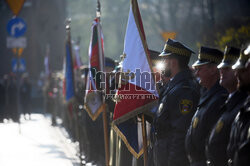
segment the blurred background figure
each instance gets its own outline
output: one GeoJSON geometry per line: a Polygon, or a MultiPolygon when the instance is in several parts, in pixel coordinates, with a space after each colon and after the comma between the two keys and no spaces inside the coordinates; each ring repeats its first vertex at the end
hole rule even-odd
{"type": "Polygon", "coordinates": [[[20,100],[22,111],[23,114],[25,119],[26,119],[26,114],[28,114],[28,118],[31,119],[31,84],[28,77],[28,73],[24,73],[22,76],[22,81],[20,87],[20,100]]]}
{"type": "Polygon", "coordinates": [[[16,77],[14,73],[10,73],[8,79],[6,80],[7,82],[7,93],[6,110],[5,108],[6,114],[6,118],[10,118],[11,119],[15,122],[19,122],[19,115],[17,107],[17,88],[16,77]]]}
{"type": "Polygon", "coordinates": [[[56,113],[57,107],[56,100],[58,93],[58,89],[55,76],[55,73],[53,73],[51,77],[48,78],[46,84],[44,88],[45,92],[45,112],[51,114],[51,123],[53,126],[56,125],[56,113]]]}

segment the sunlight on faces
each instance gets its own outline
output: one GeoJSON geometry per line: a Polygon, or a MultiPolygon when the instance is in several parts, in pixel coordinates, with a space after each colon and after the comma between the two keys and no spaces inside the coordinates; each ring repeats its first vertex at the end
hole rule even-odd
{"type": "Polygon", "coordinates": [[[197,73],[197,67],[195,65],[193,68],[192,66],[194,73],[195,77],[198,82],[200,82],[200,78],[198,77],[196,73],[197,73]]]}
{"type": "Polygon", "coordinates": [[[223,87],[227,89],[230,88],[230,89],[232,88],[236,88],[237,84],[237,77],[236,79],[234,71],[231,68],[227,67],[219,69],[220,73],[220,83],[223,87]]]}
{"type": "Polygon", "coordinates": [[[199,77],[199,84],[203,86],[203,87],[207,87],[208,83],[209,83],[211,78],[215,75],[215,72],[212,70],[214,70],[213,68],[215,67],[211,66],[209,65],[211,64],[203,64],[205,65],[196,66],[195,69],[196,69],[195,71],[195,75],[198,79],[199,77]]]}
{"type": "Polygon", "coordinates": [[[165,76],[166,77],[170,77],[171,75],[171,60],[173,59],[169,58],[165,58],[163,59],[164,65],[164,72],[163,72],[165,76]]]}
{"type": "Polygon", "coordinates": [[[246,64],[246,68],[241,69],[237,69],[235,73],[236,77],[237,77],[238,83],[237,87],[239,90],[246,91],[250,91],[250,64],[249,60],[246,64]]]}
{"type": "Polygon", "coordinates": [[[163,70],[164,70],[165,66],[164,62],[158,62],[156,65],[156,69],[160,71],[163,70]]]}

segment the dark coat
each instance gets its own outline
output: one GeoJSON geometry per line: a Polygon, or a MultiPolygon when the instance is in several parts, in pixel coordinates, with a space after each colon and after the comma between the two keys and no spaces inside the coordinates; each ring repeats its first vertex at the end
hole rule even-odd
{"type": "Polygon", "coordinates": [[[31,99],[31,84],[27,81],[26,81],[22,83],[20,87],[20,95],[21,103],[22,105],[26,105],[32,101],[30,101],[31,99]]]}
{"type": "Polygon", "coordinates": [[[186,70],[178,73],[168,84],[165,89],[161,94],[158,109],[153,123],[154,135],[153,152],[154,150],[154,162],[156,166],[184,166],[188,164],[188,161],[185,152],[185,136],[192,117],[197,107],[199,99],[199,87],[197,82],[190,71],[186,70]]]}
{"type": "Polygon", "coordinates": [[[217,82],[212,88],[206,91],[201,98],[199,103],[198,108],[193,118],[186,137],[186,148],[189,161],[193,166],[205,166],[206,164],[205,149],[205,145],[208,138],[210,132],[212,128],[215,124],[222,113],[223,110],[220,109],[223,104],[224,104],[228,94],[226,90],[217,82]]]}
{"type": "Polygon", "coordinates": [[[237,115],[232,125],[229,143],[227,149],[229,158],[229,165],[236,166],[249,166],[250,164],[250,157],[249,159],[250,153],[250,97],[249,95],[244,105],[240,110],[240,111],[237,115]]]}
{"type": "Polygon", "coordinates": [[[227,100],[221,109],[223,109],[222,112],[224,112],[219,119],[216,124],[213,128],[206,146],[206,153],[207,159],[211,165],[216,166],[223,166],[227,165],[228,158],[227,155],[227,147],[230,135],[231,127],[232,123],[243,104],[247,96],[247,94],[242,92],[237,91],[228,99],[227,100]]]}

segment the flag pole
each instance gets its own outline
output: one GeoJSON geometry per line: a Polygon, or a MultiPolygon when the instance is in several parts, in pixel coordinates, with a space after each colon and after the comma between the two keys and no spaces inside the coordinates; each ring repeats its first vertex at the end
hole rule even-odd
{"type": "MultiPolygon", "coordinates": [[[[70,44],[69,45],[69,47],[70,55],[72,59],[71,63],[73,74],[72,76],[73,80],[73,85],[72,85],[74,88],[73,87],[74,93],[75,94],[75,86],[74,77],[73,60],[72,53],[71,36],[71,31],[70,33],[71,28],[70,26],[71,22],[71,18],[68,18],[66,21],[66,36],[67,34],[66,43],[70,44]]],[[[76,114],[75,118],[76,122],[76,125],[74,125],[74,129],[73,129],[76,134],[76,138],[79,142],[79,150],[80,150],[79,154],[78,158],[79,157],[81,163],[79,164],[81,165],[83,164],[82,159],[81,150],[81,146],[80,141],[81,143],[80,136],[80,130],[78,124],[79,120],[78,119],[78,109],[75,110],[73,106],[73,115],[74,113],[76,114]]],[[[67,57],[67,52],[66,55],[67,57]]]]}
{"type": "Polygon", "coordinates": [[[146,123],[144,114],[142,114],[142,120],[141,118],[142,121],[141,126],[142,124],[142,129],[143,143],[143,148],[144,154],[143,152],[144,156],[144,166],[147,166],[147,161],[148,157],[147,150],[147,138],[146,127],[146,123]]]}
{"type": "MultiPolygon", "coordinates": [[[[107,123],[108,125],[107,119],[107,115],[106,108],[104,105],[103,110],[103,125],[104,135],[105,151],[105,158],[106,166],[109,166],[109,149],[108,128],[107,123]]],[[[104,71],[104,64],[103,59],[104,61],[103,54],[101,38],[100,30],[100,26],[97,26],[98,30],[98,40],[99,52],[100,66],[100,70],[103,71],[104,71]]],[[[96,16],[100,24],[101,11],[101,7],[100,2],[101,1],[97,0],[97,3],[96,16]]],[[[104,99],[104,95],[103,98],[103,102],[105,105],[104,99]]],[[[102,89],[104,88],[103,86],[102,89]]]]}

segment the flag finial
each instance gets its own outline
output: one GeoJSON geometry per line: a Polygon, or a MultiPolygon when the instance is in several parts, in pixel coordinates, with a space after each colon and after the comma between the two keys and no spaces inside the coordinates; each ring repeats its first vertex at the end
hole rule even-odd
{"type": "MultiPolygon", "coordinates": [[[[124,59],[126,58],[126,53],[122,53],[124,54],[120,55],[121,61],[120,63],[123,64],[124,59]]],[[[120,73],[119,79],[118,88],[121,88],[122,81],[122,77],[120,73]]],[[[121,72],[123,72],[123,65],[121,67],[121,72]]]]}
{"type": "Polygon", "coordinates": [[[70,30],[71,17],[70,19],[69,17],[66,21],[66,30],[70,30]]]}
{"type": "Polygon", "coordinates": [[[122,62],[126,57],[126,53],[124,53],[121,55],[120,56],[122,62]]]}
{"type": "Polygon", "coordinates": [[[101,17],[101,7],[100,2],[101,1],[97,0],[97,4],[96,13],[96,17],[99,18],[101,17]]]}

